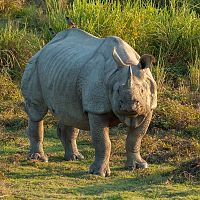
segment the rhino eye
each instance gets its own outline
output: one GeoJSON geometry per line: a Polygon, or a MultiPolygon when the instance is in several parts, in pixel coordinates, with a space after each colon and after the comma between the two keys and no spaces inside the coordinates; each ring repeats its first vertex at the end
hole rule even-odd
{"type": "Polygon", "coordinates": [[[118,88],[117,91],[118,95],[120,92],[118,88]]]}

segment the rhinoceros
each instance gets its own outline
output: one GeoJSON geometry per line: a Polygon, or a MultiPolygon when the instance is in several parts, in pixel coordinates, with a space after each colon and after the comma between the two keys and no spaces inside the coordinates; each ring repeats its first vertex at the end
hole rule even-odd
{"type": "Polygon", "coordinates": [[[43,134],[44,136],[43,119],[49,110],[58,121],[57,132],[65,151],[64,159],[69,160],[84,159],[83,155],[79,152],[76,142],[79,130],[89,130],[92,138],[92,142],[95,149],[95,158],[93,164],[90,166],[89,173],[104,176],[110,176],[109,162],[111,149],[111,143],[109,137],[109,128],[114,126],[122,122],[128,126],[128,132],[126,140],[126,152],[127,160],[125,165],[127,169],[144,168],[148,167],[147,162],[141,157],[140,152],[141,141],[147,130],[151,120],[153,111],[157,105],[157,86],[149,68],[155,61],[155,58],[151,55],[146,54],[141,56],[128,44],[117,36],[111,36],[104,38],[98,38],[80,29],[74,28],[59,32],[55,37],[30,59],[25,69],[22,79],[21,87],[24,98],[25,106],[25,110],[28,115],[28,135],[30,142],[30,147],[29,158],[47,162],[48,159],[43,149],[43,134]]]}

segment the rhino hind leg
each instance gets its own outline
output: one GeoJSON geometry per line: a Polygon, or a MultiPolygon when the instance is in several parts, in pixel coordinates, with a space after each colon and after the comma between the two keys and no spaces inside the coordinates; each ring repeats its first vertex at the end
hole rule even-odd
{"type": "Polygon", "coordinates": [[[146,133],[152,117],[152,112],[151,112],[140,126],[136,128],[129,128],[129,129],[126,141],[126,147],[127,161],[125,167],[130,170],[137,168],[148,168],[148,165],[146,161],[141,157],[140,152],[141,143],[142,139],[146,133]]]}
{"type": "Polygon", "coordinates": [[[27,113],[29,117],[28,126],[28,135],[30,143],[30,149],[28,157],[28,159],[32,160],[36,160],[44,162],[48,162],[48,159],[46,155],[44,154],[43,145],[44,132],[43,119],[46,114],[48,110],[47,106],[43,103],[35,103],[37,102],[31,103],[31,102],[26,100],[25,103],[25,110],[27,113]]]}
{"type": "Polygon", "coordinates": [[[84,158],[84,157],[79,151],[77,147],[76,139],[77,139],[79,131],[79,129],[75,128],[65,125],[58,123],[57,129],[57,133],[59,138],[61,141],[65,151],[64,159],[68,161],[77,160],[83,160],[84,158]]]}
{"type": "Polygon", "coordinates": [[[40,161],[44,162],[48,162],[48,157],[44,154],[43,145],[43,139],[44,133],[43,120],[38,121],[34,121],[30,119],[29,118],[28,127],[28,135],[30,142],[30,151],[27,159],[40,161]]]}

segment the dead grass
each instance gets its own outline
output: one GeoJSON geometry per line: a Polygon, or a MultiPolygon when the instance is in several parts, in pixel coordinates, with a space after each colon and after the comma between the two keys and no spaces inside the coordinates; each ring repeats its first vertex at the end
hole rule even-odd
{"type": "Polygon", "coordinates": [[[188,182],[192,182],[198,184],[200,184],[200,157],[197,157],[197,158],[190,160],[186,162],[181,163],[181,164],[176,170],[172,171],[171,176],[172,174],[172,180],[175,182],[180,182],[182,183],[188,181],[188,182]]]}
{"type": "Polygon", "coordinates": [[[172,130],[168,131],[164,131],[160,129],[153,129],[154,134],[148,135],[144,140],[143,144],[143,148],[144,154],[148,162],[153,163],[168,163],[177,164],[184,161],[189,159],[193,159],[199,156],[200,150],[200,144],[199,144],[197,139],[185,137],[180,132],[177,136],[176,132],[172,130]]]}
{"type": "Polygon", "coordinates": [[[21,9],[23,6],[25,1],[23,0],[1,0],[0,3],[0,10],[1,12],[5,12],[21,9]]]}

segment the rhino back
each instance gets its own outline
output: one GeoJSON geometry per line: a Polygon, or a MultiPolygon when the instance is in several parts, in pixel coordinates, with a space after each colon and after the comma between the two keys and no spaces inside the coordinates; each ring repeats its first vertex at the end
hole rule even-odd
{"type": "Polygon", "coordinates": [[[73,125],[74,122],[78,123],[80,120],[80,123],[85,120],[87,116],[84,113],[82,102],[82,97],[79,77],[82,72],[87,69],[87,65],[88,61],[92,59],[96,51],[99,47],[103,41],[103,39],[99,39],[77,29],[73,30],[65,31],[59,35],[59,37],[52,42],[45,46],[41,52],[38,59],[38,74],[41,86],[43,97],[48,107],[54,115],[61,120],[67,121],[68,125],[73,125]]]}

